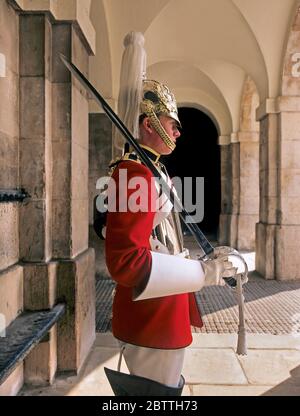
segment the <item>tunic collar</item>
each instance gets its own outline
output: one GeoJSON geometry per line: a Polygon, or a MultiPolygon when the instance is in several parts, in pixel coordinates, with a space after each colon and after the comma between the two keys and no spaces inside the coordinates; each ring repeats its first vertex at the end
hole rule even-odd
{"type": "Polygon", "coordinates": [[[145,145],[141,144],[140,146],[141,146],[149,158],[155,163],[157,163],[158,162],[161,155],[151,148],[145,145]]]}

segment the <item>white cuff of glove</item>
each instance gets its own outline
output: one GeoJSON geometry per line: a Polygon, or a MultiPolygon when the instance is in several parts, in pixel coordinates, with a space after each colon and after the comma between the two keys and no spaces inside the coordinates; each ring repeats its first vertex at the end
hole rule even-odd
{"type": "Polygon", "coordinates": [[[166,254],[151,252],[152,258],[152,266],[150,275],[148,281],[141,286],[133,288],[133,300],[135,301],[172,295],[199,291],[204,286],[205,280],[205,274],[201,262],[197,260],[188,259],[166,254]]]}

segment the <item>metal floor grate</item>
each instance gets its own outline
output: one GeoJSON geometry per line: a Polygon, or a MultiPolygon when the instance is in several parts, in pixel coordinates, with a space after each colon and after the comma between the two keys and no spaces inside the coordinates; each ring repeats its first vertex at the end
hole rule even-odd
{"type": "MultiPolygon", "coordinates": [[[[246,308],[245,312],[246,328],[248,333],[285,334],[300,334],[300,282],[288,282],[268,281],[261,279],[251,278],[245,288],[245,292],[246,308]]],[[[200,329],[194,327],[194,331],[204,333],[236,333],[238,324],[238,308],[231,289],[219,286],[205,287],[201,292],[197,292],[197,299],[201,310],[204,327],[200,329]]],[[[97,279],[96,284],[96,332],[106,332],[111,331],[111,319],[112,293],[115,286],[114,281],[107,279],[105,280],[97,279]]]]}
{"type": "Polygon", "coordinates": [[[107,332],[111,331],[111,321],[112,301],[113,291],[115,286],[114,282],[110,279],[96,279],[96,332],[107,332]]]}

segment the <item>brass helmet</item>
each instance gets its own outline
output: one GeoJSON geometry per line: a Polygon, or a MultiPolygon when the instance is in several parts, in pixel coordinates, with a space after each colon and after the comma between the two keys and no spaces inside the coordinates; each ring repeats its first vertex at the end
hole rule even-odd
{"type": "Polygon", "coordinates": [[[146,114],[150,119],[151,124],[168,147],[172,150],[174,150],[176,145],[170,138],[161,124],[158,117],[160,115],[165,115],[174,119],[178,124],[180,128],[181,126],[179,119],[176,100],[174,95],[166,85],[154,80],[147,80],[143,80],[143,87],[142,100],[140,106],[140,110],[141,114],[146,114]]]}
{"type": "MultiPolygon", "coordinates": [[[[146,79],[145,75],[146,71],[146,52],[144,48],[144,37],[142,33],[132,31],[127,34],[124,39],[124,50],[122,58],[119,95],[118,100],[118,110],[119,116],[130,131],[136,137],[138,137],[139,129],[139,115],[144,114],[148,116],[153,127],[157,132],[168,147],[173,151],[175,147],[175,144],[168,135],[159,120],[158,115],[165,115],[174,118],[181,128],[178,116],[176,100],[174,96],[167,86],[156,81],[146,79]]],[[[123,138],[121,133],[117,131],[114,138],[115,147],[121,150],[121,145],[123,138]]]]}

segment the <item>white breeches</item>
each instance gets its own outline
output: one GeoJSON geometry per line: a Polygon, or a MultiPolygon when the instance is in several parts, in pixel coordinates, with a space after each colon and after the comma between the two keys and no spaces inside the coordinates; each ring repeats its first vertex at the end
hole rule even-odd
{"type": "Polygon", "coordinates": [[[181,377],[185,351],[185,348],[172,350],[149,348],[137,346],[131,344],[120,342],[121,351],[120,354],[119,367],[123,355],[130,374],[147,378],[171,387],[178,387],[181,377]]]}

